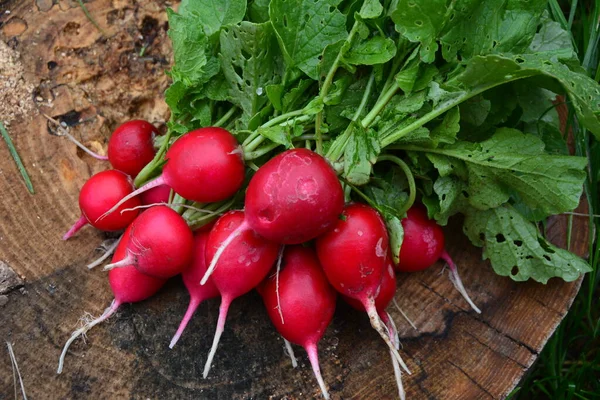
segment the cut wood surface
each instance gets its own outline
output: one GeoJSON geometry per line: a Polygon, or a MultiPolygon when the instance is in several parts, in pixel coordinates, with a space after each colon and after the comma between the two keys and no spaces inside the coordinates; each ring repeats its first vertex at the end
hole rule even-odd
{"type": "MultiPolygon", "coordinates": [[[[123,307],[114,317],[90,331],[86,341],[76,340],[67,357],[63,375],[55,374],[61,348],[84,314],[100,315],[112,300],[106,274],[99,269],[89,272],[85,265],[100,255],[95,248],[109,236],[87,227],[66,243],[59,238],[79,216],[77,199],[80,186],[93,174],[108,167],[107,163],[93,159],[64,139],[57,136],[41,112],[65,122],[76,137],[94,150],[104,152],[110,132],[119,124],[133,118],[144,118],[163,128],[169,112],[162,98],[169,83],[165,73],[172,59],[167,35],[166,8],[176,6],[166,1],[95,0],[83,2],[102,30],[97,29],[86,17],[76,0],[0,0],[0,41],[21,55],[15,59],[22,67],[21,84],[32,88],[25,111],[12,113],[9,130],[33,182],[37,194],[29,195],[4,143],[0,143],[0,340],[11,341],[29,399],[79,398],[94,399],[214,399],[319,398],[319,390],[303,349],[295,347],[300,364],[293,370],[282,341],[270,323],[259,297],[253,293],[235,301],[208,380],[202,379],[202,368],[211,343],[218,314],[218,300],[203,303],[176,347],[170,351],[168,345],[187,306],[188,297],[180,279],[174,279],[151,300],[123,307]]],[[[404,377],[408,399],[501,399],[511,392],[535,361],[542,348],[567,311],[580,286],[580,281],[567,283],[553,278],[546,286],[532,282],[520,283],[495,275],[488,262],[481,259],[481,250],[472,246],[460,230],[460,220],[446,226],[449,253],[455,258],[468,291],[484,313],[474,314],[450,282],[440,263],[425,272],[398,276],[397,303],[419,328],[415,331],[392,305],[389,311],[399,327],[403,356],[414,374],[404,377]]],[[[319,346],[323,373],[334,399],[383,399],[397,397],[394,376],[387,348],[370,327],[367,317],[340,303],[333,322],[319,346]]],[[[12,366],[7,352],[0,350],[0,399],[14,399],[12,366]]],[[[574,217],[570,250],[584,256],[588,245],[587,218],[574,217]]],[[[551,241],[565,248],[568,216],[555,217],[547,228],[551,241]]]]}

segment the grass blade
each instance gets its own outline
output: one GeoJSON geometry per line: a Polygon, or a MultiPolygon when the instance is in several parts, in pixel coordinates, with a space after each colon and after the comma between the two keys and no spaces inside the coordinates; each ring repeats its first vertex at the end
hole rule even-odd
{"type": "Polygon", "coordinates": [[[31,194],[34,194],[34,190],[33,185],[17,151],[3,123],[0,120],[0,132],[9,149],[9,151],[15,162],[19,171],[24,179],[26,187],[31,194]]]}

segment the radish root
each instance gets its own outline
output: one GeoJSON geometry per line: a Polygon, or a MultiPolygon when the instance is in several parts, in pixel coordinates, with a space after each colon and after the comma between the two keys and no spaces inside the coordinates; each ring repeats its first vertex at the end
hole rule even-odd
{"type": "Polygon", "coordinates": [[[122,238],[122,236],[115,240],[114,240],[112,244],[106,249],[104,254],[96,260],[93,262],[87,265],[87,269],[92,269],[97,266],[102,264],[115,250],[122,238]]]}
{"type": "Polygon", "coordinates": [[[284,340],[285,347],[290,358],[292,363],[292,367],[295,368],[296,368],[298,364],[295,356],[294,351],[292,347],[290,342],[284,338],[283,340],[284,340]]]}
{"type": "Polygon", "coordinates": [[[395,298],[393,298],[393,301],[394,305],[408,323],[417,331],[418,331],[418,329],[416,325],[413,322],[404,312],[400,307],[395,298]]]}
{"type": "Polygon", "coordinates": [[[169,344],[169,348],[172,349],[178,341],[192,317],[201,302],[195,298],[191,298],[189,305],[183,318],[176,333],[169,344]]]}
{"type": "Polygon", "coordinates": [[[318,383],[324,398],[327,400],[331,398],[330,397],[323,379],[321,374],[319,362],[318,357],[318,351],[316,345],[312,344],[307,346],[306,349],[313,371],[318,383]]]}
{"type": "Polygon", "coordinates": [[[57,126],[57,128],[60,133],[58,136],[64,136],[89,155],[99,160],[105,161],[109,160],[107,156],[100,155],[96,153],[89,149],[84,145],[76,139],[62,126],[60,122],[49,116],[45,114],[41,114],[46,118],[57,126]]]}
{"type": "Polygon", "coordinates": [[[23,399],[23,400],[27,400],[27,396],[25,390],[23,381],[18,365],[12,346],[10,342],[6,341],[6,343],[11,362],[13,371],[13,376],[15,395],[15,399],[17,399],[17,386],[16,381],[18,376],[19,382],[23,399]]]}
{"type": "Polygon", "coordinates": [[[79,219],[74,223],[68,231],[62,238],[62,240],[67,240],[75,234],[89,222],[87,220],[82,214],[79,219]]]}
{"type": "MultiPolygon", "coordinates": [[[[386,312],[384,315],[385,319],[382,318],[382,320],[386,325],[390,334],[390,338],[392,341],[396,349],[399,350],[400,344],[397,328],[394,321],[389,313],[386,312]]],[[[402,381],[402,375],[401,370],[399,364],[390,350],[390,354],[393,367],[398,390],[399,397],[401,400],[405,400],[406,396],[402,381]]]]}
{"type": "Polygon", "coordinates": [[[115,268],[120,268],[132,265],[136,262],[135,261],[134,256],[133,258],[129,252],[128,252],[127,256],[123,259],[117,262],[106,265],[103,269],[105,271],[109,271],[115,268]]]}
{"type": "Polygon", "coordinates": [[[457,267],[448,253],[444,250],[441,257],[449,266],[449,278],[455,287],[471,307],[475,311],[480,314],[481,310],[477,307],[471,299],[463,285],[462,281],[458,273],[457,267]]]}
{"type": "Polygon", "coordinates": [[[229,245],[239,236],[245,231],[249,229],[247,224],[245,221],[236,228],[229,235],[221,244],[217,250],[207,270],[200,283],[202,285],[204,285],[212,274],[222,254],[229,245]]]}
{"type": "Polygon", "coordinates": [[[101,220],[113,212],[119,207],[127,201],[132,198],[138,195],[155,187],[160,186],[167,183],[162,175],[157,178],[147,183],[141,187],[129,194],[123,198],[116,204],[110,209],[96,219],[96,222],[101,220]]]}
{"type": "Polygon", "coordinates": [[[203,373],[203,378],[207,379],[206,378],[211,368],[211,365],[215,355],[221,335],[223,333],[228,311],[231,302],[232,301],[226,298],[222,298],[222,299],[219,311],[219,315],[216,329],[215,334],[209,355],[206,362],[203,373]]]}
{"type": "Polygon", "coordinates": [[[276,268],[276,289],[277,307],[279,315],[281,319],[282,325],[284,325],[285,324],[283,314],[281,308],[280,298],[279,291],[279,276],[283,253],[285,246],[286,245],[284,245],[280,247],[276,268]]]}
{"type": "Polygon", "coordinates": [[[68,349],[74,340],[78,337],[83,335],[93,327],[99,323],[104,321],[114,314],[121,304],[114,299],[109,307],[105,309],[105,310],[101,316],[93,320],[88,322],[82,327],[73,332],[71,336],[67,341],[63,349],[59,359],[59,363],[57,371],[58,375],[62,372],[64,364],[64,360],[67,353],[68,349]]]}
{"type": "Polygon", "coordinates": [[[409,375],[412,374],[401,357],[382,326],[380,318],[375,307],[374,300],[370,299],[368,303],[365,306],[368,315],[372,326],[379,334],[384,341],[388,346],[391,352],[396,359],[409,375]]]}

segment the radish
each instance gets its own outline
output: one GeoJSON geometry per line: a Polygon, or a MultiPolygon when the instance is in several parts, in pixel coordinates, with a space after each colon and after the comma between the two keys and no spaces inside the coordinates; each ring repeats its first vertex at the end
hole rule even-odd
{"type": "Polygon", "coordinates": [[[334,170],[321,155],[306,149],[292,149],[279,154],[264,164],[250,180],[245,196],[245,220],[231,236],[223,241],[221,248],[216,251],[215,258],[211,261],[202,282],[210,276],[222,252],[235,237],[246,230],[250,229],[267,239],[280,244],[298,244],[315,238],[330,229],[336,222],[343,209],[344,203],[344,194],[334,170]]]}
{"type": "Polygon", "coordinates": [[[135,177],[148,163],[152,161],[155,155],[155,151],[153,143],[154,136],[158,133],[157,129],[147,121],[139,120],[131,120],[120,125],[112,134],[109,140],[108,147],[108,159],[113,168],[135,177]]]}
{"type": "Polygon", "coordinates": [[[433,265],[437,260],[442,259],[448,264],[450,272],[449,273],[450,280],[467,302],[477,313],[481,313],[480,309],[474,304],[463,285],[456,265],[445,249],[445,240],[443,232],[441,228],[435,221],[431,220],[427,217],[427,213],[424,207],[417,205],[407,211],[407,217],[401,221],[404,231],[404,239],[400,248],[398,270],[404,272],[414,272],[423,270],[433,265]]]}
{"type": "Polygon", "coordinates": [[[336,292],[329,284],[324,274],[313,249],[300,246],[287,246],[283,253],[282,268],[278,276],[271,276],[262,284],[260,292],[269,316],[276,329],[286,340],[301,346],[307,351],[312,368],[316,377],[324,398],[329,400],[329,395],[321,374],[318,358],[317,344],[325,332],[333,317],[336,303],[336,292]]]}
{"type": "Polygon", "coordinates": [[[212,279],[221,296],[221,302],[216,330],[212,346],[204,368],[203,377],[207,377],[221,336],[223,332],[229,307],[232,301],[253,289],[265,278],[277,258],[279,245],[263,238],[253,231],[247,229],[232,237],[232,232],[239,231],[238,227],[244,224],[245,218],[244,211],[230,211],[217,220],[209,235],[206,247],[206,262],[213,259],[217,250],[222,252],[212,275],[212,279]],[[228,246],[223,249],[222,244],[225,240],[229,240],[228,246]]]}
{"type": "Polygon", "coordinates": [[[344,206],[344,194],[335,172],[325,158],[310,150],[300,148],[286,151],[276,156],[263,165],[250,180],[245,199],[245,210],[249,226],[260,235],[272,241],[283,244],[299,244],[315,238],[325,232],[334,225],[344,206]]]}
{"type": "Polygon", "coordinates": [[[143,212],[133,223],[126,256],[121,260],[105,266],[105,270],[133,265],[142,273],[159,278],[168,278],[179,274],[189,266],[192,259],[194,243],[193,235],[185,220],[171,208],[161,205],[150,208],[143,212]]]}
{"type": "MultiPolygon", "coordinates": [[[[172,144],[165,156],[165,164],[162,175],[138,189],[122,201],[164,184],[168,185],[178,194],[186,199],[202,203],[217,202],[233,196],[240,188],[244,179],[245,170],[241,148],[232,134],[222,128],[214,127],[207,127],[192,131],[182,136],[172,144]]],[[[106,212],[105,216],[115,211],[119,204],[106,212]]]]}
{"type": "Polygon", "coordinates": [[[372,326],[380,335],[392,352],[399,363],[410,373],[382,325],[376,309],[375,300],[379,292],[383,276],[386,270],[387,255],[389,250],[389,237],[384,223],[380,215],[375,209],[363,204],[354,203],[346,206],[343,212],[343,216],[332,230],[317,238],[316,243],[317,254],[329,281],[338,292],[361,302],[369,317],[372,326]]]}
{"type": "Polygon", "coordinates": [[[181,272],[183,281],[190,295],[190,302],[186,312],[175,335],[171,341],[169,347],[173,348],[181,336],[191,318],[202,301],[211,298],[216,297],[220,294],[218,290],[210,279],[205,285],[200,285],[199,282],[206,270],[205,253],[206,244],[209,235],[209,231],[201,231],[194,234],[194,247],[193,258],[190,267],[181,272]]]}
{"type": "Polygon", "coordinates": [[[139,212],[138,210],[133,210],[123,211],[123,210],[136,207],[140,205],[140,199],[132,196],[116,208],[119,211],[105,218],[97,219],[121,200],[132,193],[134,189],[131,178],[122,172],[115,170],[107,170],[98,173],[89,178],[81,189],[79,196],[79,205],[82,215],[63,237],[63,241],[69,239],[83,227],[89,223],[96,228],[105,231],[116,231],[124,229],[136,218],[139,212]]]}
{"type": "MultiPolygon", "coordinates": [[[[141,273],[131,266],[115,269],[110,271],[108,276],[111,289],[114,295],[114,300],[101,316],[93,320],[89,321],[81,328],[75,331],[68,340],[65,345],[60,356],[57,373],[61,373],[63,369],[65,356],[72,342],[78,337],[84,335],[94,326],[112,316],[122,304],[138,302],[147,299],[156,293],[164,284],[167,280],[154,278],[141,273]]],[[[132,225],[130,225],[125,232],[113,257],[112,261],[116,262],[125,258],[127,254],[127,244],[129,240],[132,229],[132,225]]]]}
{"type": "Polygon", "coordinates": [[[171,191],[171,187],[167,185],[160,185],[140,194],[140,200],[143,205],[147,205],[163,203],[168,203],[170,197],[171,191]]]}
{"type": "MultiPolygon", "coordinates": [[[[389,337],[397,350],[399,350],[400,343],[396,327],[392,318],[386,310],[388,306],[394,298],[397,286],[391,254],[388,255],[386,271],[383,275],[379,292],[375,300],[375,304],[379,317],[386,326],[388,330],[389,337]]],[[[400,399],[405,400],[405,392],[403,387],[399,365],[393,353],[390,352],[400,399]]],[[[342,295],[343,299],[355,309],[365,312],[365,308],[361,302],[353,298],[342,295]]]]}

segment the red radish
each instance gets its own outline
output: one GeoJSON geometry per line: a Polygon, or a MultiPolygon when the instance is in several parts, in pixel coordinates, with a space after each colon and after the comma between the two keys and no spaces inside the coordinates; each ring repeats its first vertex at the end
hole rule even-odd
{"type": "Polygon", "coordinates": [[[268,278],[261,286],[260,292],[269,316],[276,329],[286,340],[301,346],[307,351],[311,364],[324,398],[328,399],[329,395],[321,374],[318,358],[317,344],[324,334],[333,317],[336,303],[336,292],[329,284],[324,274],[313,249],[300,246],[287,246],[283,253],[282,268],[278,277],[274,276],[268,278]]]}
{"type": "MultiPolygon", "coordinates": [[[[138,302],[147,299],[156,293],[164,284],[167,280],[154,278],[138,272],[132,265],[116,269],[110,271],[108,276],[111,289],[114,295],[114,300],[101,316],[91,321],[88,321],[84,326],[73,333],[66,343],[60,356],[57,373],[61,373],[63,369],[65,356],[71,343],[78,337],[84,334],[94,326],[112,316],[122,304],[138,302]]],[[[125,258],[132,228],[131,224],[125,232],[117,248],[112,260],[116,262],[125,258]]]]}
{"type": "Polygon", "coordinates": [[[192,259],[194,243],[193,235],[185,220],[173,210],[166,206],[158,205],[145,210],[133,223],[130,238],[127,247],[127,256],[120,261],[108,265],[103,269],[108,270],[118,267],[133,265],[142,273],[159,278],[168,278],[179,274],[189,266],[192,259]]]}
{"type": "Polygon", "coordinates": [[[431,266],[441,258],[448,264],[450,272],[450,280],[468,303],[477,313],[481,313],[480,309],[475,305],[466,291],[458,273],[457,267],[452,259],[445,249],[445,240],[443,232],[441,228],[434,220],[430,220],[424,207],[417,205],[407,211],[407,217],[401,221],[404,231],[404,239],[402,243],[399,255],[399,262],[397,269],[403,272],[414,272],[423,270],[431,266]]]}
{"type": "MultiPolygon", "coordinates": [[[[392,261],[391,254],[388,254],[386,271],[383,276],[379,292],[375,300],[375,304],[379,317],[386,326],[388,331],[389,337],[397,351],[399,348],[399,339],[396,327],[393,320],[386,309],[393,299],[396,292],[396,278],[392,261]]],[[[400,399],[405,399],[405,394],[401,378],[401,372],[397,361],[392,353],[390,352],[400,399]]],[[[355,299],[344,295],[343,299],[355,309],[365,312],[365,309],[362,303],[355,299]]]]}
{"type": "MultiPolygon", "coordinates": [[[[251,229],[267,239],[280,244],[298,244],[315,238],[330,229],[336,222],[343,209],[344,203],[344,194],[334,170],[323,157],[307,149],[292,149],[277,155],[262,166],[250,180],[245,199],[245,211],[246,219],[236,232],[232,232],[232,237],[222,241],[223,250],[235,236],[247,229],[251,229]]],[[[209,277],[222,251],[220,248],[210,263],[204,279],[209,277]]]]}
{"type": "MultiPolygon", "coordinates": [[[[222,201],[234,195],[240,188],[244,179],[245,168],[241,148],[233,135],[224,129],[216,127],[207,127],[192,131],[182,136],[172,144],[165,156],[166,163],[161,176],[139,188],[129,196],[132,197],[158,186],[166,184],[170,186],[175,192],[186,199],[202,203],[222,201]]],[[[117,207],[112,208],[105,215],[112,213],[117,207]]]]}
{"type": "Polygon", "coordinates": [[[160,185],[140,194],[140,199],[142,204],[145,205],[157,204],[164,203],[168,203],[170,196],[171,192],[171,188],[167,185],[160,185]]]}
{"type": "Polygon", "coordinates": [[[369,317],[372,327],[377,331],[393,353],[400,364],[409,372],[381,324],[375,304],[375,299],[379,292],[383,276],[385,272],[389,243],[389,238],[384,222],[376,210],[366,205],[355,203],[346,206],[343,212],[343,216],[332,230],[317,238],[316,243],[317,254],[329,281],[338,292],[361,302],[369,317]]]}
{"type": "Polygon", "coordinates": [[[89,223],[96,228],[105,231],[117,231],[125,228],[138,216],[139,210],[133,210],[123,211],[123,210],[136,207],[140,205],[139,198],[131,197],[116,208],[117,212],[105,218],[99,219],[104,213],[124,198],[132,193],[134,189],[133,184],[130,177],[120,171],[112,170],[108,170],[97,173],[88,179],[81,189],[79,196],[79,205],[82,215],[63,237],[63,241],[69,239],[84,226],[89,223]]]}
{"type": "Polygon", "coordinates": [[[153,142],[154,136],[159,133],[154,126],[148,122],[143,120],[131,120],[120,125],[112,134],[109,140],[108,147],[108,159],[113,168],[123,172],[131,176],[135,176],[149,163],[153,160],[155,153],[153,142]]]}
{"type": "Polygon", "coordinates": [[[206,270],[205,254],[206,244],[209,235],[209,231],[202,231],[194,234],[194,249],[193,258],[190,267],[182,272],[182,278],[190,296],[190,302],[186,312],[175,335],[171,341],[169,347],[173,348],[181,336],[191,318],[202,301],[219,296],[219,291],[210,279],[205,285],[200,285],[199,282],[206,270]]]}
{"type": "Polygon", "coordinates": [[[244,224],[244,211],[230,211],[218,219],[210,233],[206,247],[206,261],[212,260],[216,252],[221,250],[221,254],[213,274],[212,279],[221,296],[221,302],[216,330],[212,346],[204,368],[203,376],[206,378],[210,369],[221,336],[223,332],[229,307],[232,301],[253,289],[265,278],[277,258],[279,245],[263,238],[253,231],[247,229],[236,235],[222,251],[222,242],[228,240],[239,227],[244,224]]]}
{"type": "Polygon", "coordinates": [[[262,166],[251,179],[246,193],[245,210],[249,226],[260,235],[275,242],[285,244],[299,244],[315,238],[334,225],[344,206],[344,194],[335,172],[325,158],[307,149],[292,149],[277,155],[262,166]]]}

